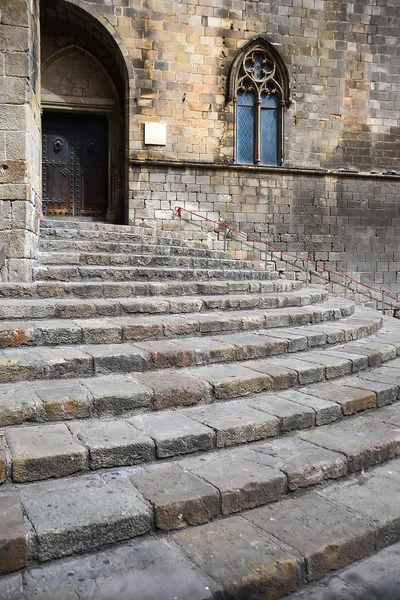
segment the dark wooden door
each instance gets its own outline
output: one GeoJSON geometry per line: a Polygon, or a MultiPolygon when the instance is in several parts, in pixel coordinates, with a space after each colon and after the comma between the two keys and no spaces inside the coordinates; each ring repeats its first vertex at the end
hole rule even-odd
{"type": "Polygon", "coordinates": [[[102,116],[74,115],[46,112],[43,116],[42,126],[43,132],[43,214],[50,216],[80,216],[105,217],[107,209],[108,193],[108,151],[107,118],[102,116]]]}

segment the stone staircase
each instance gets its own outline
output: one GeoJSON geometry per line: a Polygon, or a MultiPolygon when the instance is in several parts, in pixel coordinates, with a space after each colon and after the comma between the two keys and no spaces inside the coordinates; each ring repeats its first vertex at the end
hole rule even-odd
{"type": "Polygon", "coordinates": [[[324,289],[304,289],[299,282],[279,279],[277,272],[255,270],[249,261],[233,261],[229,255],[177,235],[142,228],[80,222],[42,221],[40,255],[32,284],[0,284],[0,513],[0,598],[7,600],[135,600],[278,599],[334,571],[400,540],[400,402],[400,322],[345,299],[330,298],[324,289]]]}

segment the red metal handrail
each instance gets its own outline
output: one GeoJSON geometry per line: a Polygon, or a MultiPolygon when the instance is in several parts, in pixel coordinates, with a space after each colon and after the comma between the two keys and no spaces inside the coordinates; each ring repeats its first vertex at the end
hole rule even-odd
{"type": "Polygon", "coordinates": [[[240,237],[245,238],[247,242],[261,244],[280,254],[282,256],[286,256],[296,260],[314,265],[316,270],[320,270],[334,276],[346,278],[348,282],[355,283],[370,290],[378,293],[389,298],[398,302],[398,299],[387,291],[383,289],[374,287],[368,284],[359,281],[350,275],[345,273],[341,273],[327,268],[320,264],[316,261],[308,257],[301,257],[280,249],[271,243],[267,241],[258,240],[250,238],[246,235],[234,229],[228,224],[224,222],[219,222],[179,206],[176,207],[177,216],[182,220],[182,213],[183,211],[199,218],[205,221],[213,223],[230,231],[240,237]]]}

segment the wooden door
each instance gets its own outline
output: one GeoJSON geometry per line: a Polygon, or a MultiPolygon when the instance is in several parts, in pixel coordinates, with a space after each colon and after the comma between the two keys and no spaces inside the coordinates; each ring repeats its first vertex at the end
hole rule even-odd
{"type": "Polygon", "coordinates": [[[53,112],[45,112],[42,120],[43,139],[43,214],[50,216],[84,216],[105,218],[108,200],[108,151],[107,118],[102,116],[78,115],[53,112]]]}

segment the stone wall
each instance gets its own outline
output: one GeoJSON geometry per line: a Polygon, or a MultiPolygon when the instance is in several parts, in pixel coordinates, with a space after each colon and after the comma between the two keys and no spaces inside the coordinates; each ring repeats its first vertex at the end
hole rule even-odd
{"type": "MultiPolygon", "coordinates": [[[[179,166],[131,166],[131,186],[133,190],[130,204],[134,212],[131,221],[169,230],[183,230],[188,237],[207,241],[217,247],[223,248],[224,229],[185,213],[182,222],[176,216],[175,207],[180,206],[214,220],[224,222],[249,237],[274,243],[281,250],[312,258],[328,268],[352,274],[365,283],[383,284],[385,288],[396,289],[400,267],[400,177],[328,172],[314,170],[231,168],[221,167],[207,168],[179,166]]],[[[236,258],[252,258],[265,260],[264,252],[257,251],[257,245],[247,243],[236,236],[228,234],[228,248],[236,258]]],[[[283,262],[279,268],[286,268],[283,262]]]]}
{"type": "Polygon", "coordinates": [[[132,91],[135,109],[130,149],[131,157],[229,163],[233,156],[233,105],[226,102],[226,79],[235,54],[247,41],[262,32],[282,55],[289,71],[293,103],[285,118],[285,162],[287,166],[346,167],[368,170],[394,166],[400,149],[398,117],[400,84],[397,45],[400,29],[400,6],[386,0],[265,0],[255,1],[201,0],[197,2],[181,2],[177,0],[150,0],[140,4],[123,0],[88,2],[84,3],[95,8],[111,22],[127,46],[134,68],[135,87],[132,91]],[[165,121],[168,126],[167,147],[145,147],[143,143],[143,121],[165,121]]]}
{"type": "Polygon", "coordinates": [[[36,258],[40,208],[40,112],[38,100],[38,93],[40,84],[38,59],[39,45],[39,22],[38,5],[37,1],[19,0],[3,0],[0,6],[0,242],[5,243],[5,264],[0,273],[1,280],[20,281],[29,281],[31,277],[31,264],[36,258]]]}

